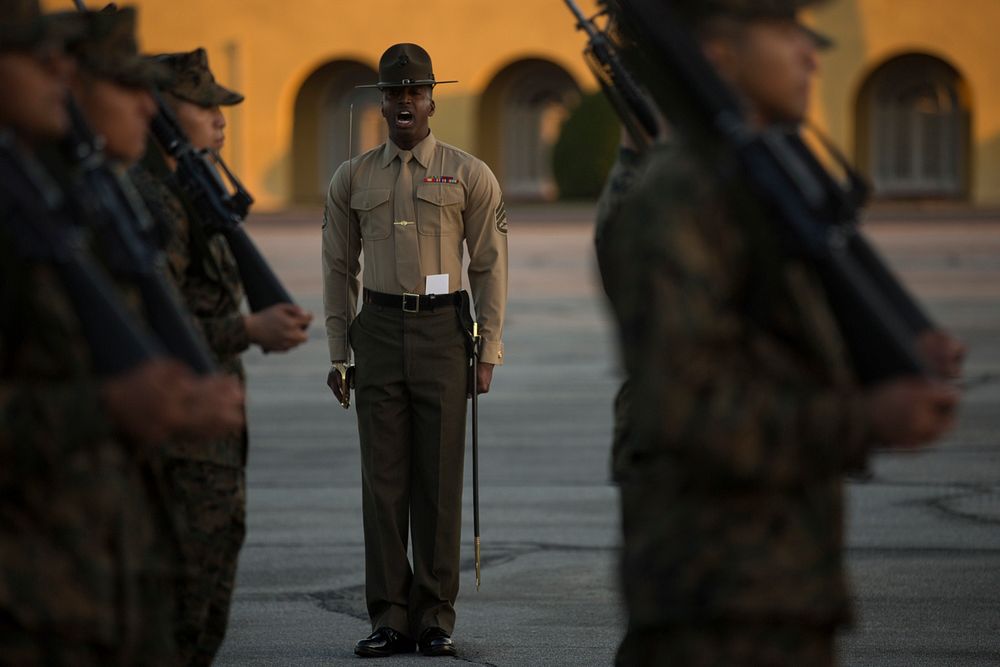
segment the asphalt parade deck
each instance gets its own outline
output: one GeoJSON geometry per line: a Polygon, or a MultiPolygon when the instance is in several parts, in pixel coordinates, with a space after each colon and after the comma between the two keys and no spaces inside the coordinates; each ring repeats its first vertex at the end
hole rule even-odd
{"type": "MultiPolygon", "coordinates": [[[[594,272],[588,207],[532,211],[530,224],[511,215],[510,257],[511,275],[505,365],[496,372],[493,391],[480,402],[483,586],[476,592],[472,564],[471,476],[467,466],[462,587],[455,636],[462,662],[512,667],[610,665],[625,622],[616,591],[617,496],[608,474],[612,397],[619,379],[614,341],[594,272]]],[[[841,664],[913,667],[1000,665],[1000,223],[949,218],[907,223],[903,213],[892,224],[876,223],[871,235],[941,323],[958,332],[972,347],[966,370],[969,382],[958,430],[936,448],[922,453],[877,455],[870,481],[849,483],[848,554],[858,621],[841,639],[841,664]]],[[[281,225],[277,216],[250,231],[296,298],[316,314],[307,347],[287,355],[247,354],[250,389],[249,533],[242,556],[229,633],[217,664],[225,666],[271,665],[284,667],[352,664],[354,642],[369,633],[363,599],[363,552],[358,441],[354,412],[338,407],[324,383],[328,365],[321,301],[319,216],[312,225],[299,217],[295,224],[281,225]]],[[[427,657],[397,656],[384,661],[389,665],[427,665],[427,657]]]]}

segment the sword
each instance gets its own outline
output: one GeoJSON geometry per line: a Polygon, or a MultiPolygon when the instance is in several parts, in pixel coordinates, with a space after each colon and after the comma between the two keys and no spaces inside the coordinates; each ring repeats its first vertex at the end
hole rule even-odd
{"type": "Polygon", "coordinates": [[[472,336],[473,348],[471,363],[471,388],[472,442],[473,501],[474,527],[474,551],[476,586],[478,592],[481,584],[480,535],[478,453],[478,373],[479,345],[480,337],[478,333],[478,322],[473,322],[472,336]]]}
{"type": "MultiPolygon", "coordinates": [[[[345,253],[349,256],[345,266],[345,334],[349,330],[351,322],[347,322],[347,315],[351,306],[347,303],[350,293],[349,257],[351,246],[351,210],[350,205],[353,188],[353,132],[354,104],[352,103],[349,108],[348,149],[348,197],[345,253]]],[[[351,364],[352,348],[348,345],[344,371],[341,375],[341,390],[343,398],[341,405],[346,411],[350,406],[350,393],[353,382],[354,368],[351,364]]]]}

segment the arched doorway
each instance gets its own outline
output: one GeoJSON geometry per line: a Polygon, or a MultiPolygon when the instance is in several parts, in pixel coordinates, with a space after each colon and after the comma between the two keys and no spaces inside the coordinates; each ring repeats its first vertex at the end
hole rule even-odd
{"type": "Polygon", "coordinates": [[[874,71],[862,87],[857,106],[858,148],[859,163],[866,169],[874,185],[876,195],[889,198],[960,198],[968,196],[971,131],[971,103],[967,85],[957,70],[945,61],[929,55],[913,53],[893,58],[874,71]]]}
{"type": "Polygon", "coordinates": [[[539,59],[525,59],[507,66],[494,77],[481,98],[479,140],[481,157],[494,168],[507,199],[534,200],[552,200],[558,195],[551,168],[551,151],[558,137],[561,125],[569,111],[580,100],[580,88],[568,72],[554,63],[539,59]]]}
{"type": "Polygon", "coordinates": [[[374,83],[378,76],[373,68],[355,61],[334,61],[321,66],[308,77],[302,86],[296,99],[293,134],[293,190],[295,203],[315,204],[324,201],[331,177],[338,166],[348,158],[349,150],[355,156],[376,146],[384,141],[386,133],[384,122],[380,114],[378,92],[371,89],[356,89],[357,85],[374,83]],[[349,137],[350,109],[354,104],[353,137],[349,137]]]}

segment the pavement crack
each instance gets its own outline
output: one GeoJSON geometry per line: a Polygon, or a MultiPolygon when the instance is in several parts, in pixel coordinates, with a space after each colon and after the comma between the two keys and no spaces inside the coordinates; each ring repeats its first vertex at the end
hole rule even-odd
{"type": "Polygon", "coordinates": [[[364,584],[358,584],[338,589],[308,593],[307,597],[317,604],[324,611],[345,615],[363,621],[370,621],[365,598],[364,584]]]}
{"type": "Polygon", "coordinates": [[[455,660],[460,662],[477,665],[481,665],[485,667],[498,667],[496,664],[488,662],[459,657],[456,657],[455,660]]]}
{"type": "MultiPolygon", "coordinates": [[[[364,584],[354,584],[339,588],[315,591],[242,593],[238,596],[243,599],[278,601],[308,601],[314,603],[323,611],[344,615],[362,621],[369,621],[364,584]]],[[[483,551],[481,561],[483,568],[501,566],[533,553],[548,552],[605,552],[614,550],[618,547],[548,543],[538,542],[493,542],[483,551]]],[[[462,559],[460,566],[461,571],[474,571],[474,559],[471,555],[462,559]]],[[[486,665],[491,663],[474,663],[486,665]]]]}
{"type": "Polygon", "coordinates": [[[925,501],[925,506],[951,517],[983,525],[995,525],[1000,524],[1000,487],[980,485],[972,488],[967,492],[952,494],[929,499],[925,501]],[[977,508],[971,509],[960,504],[970,500],[982,505],[982,509],[977,508]]]}

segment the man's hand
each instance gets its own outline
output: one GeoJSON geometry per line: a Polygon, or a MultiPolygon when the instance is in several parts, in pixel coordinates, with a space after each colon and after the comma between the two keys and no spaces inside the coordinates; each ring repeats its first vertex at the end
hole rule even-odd
{"type": "Polygon", "coordinates": [[[184,426],[187,418],[186,412],[197,380],[188,368],[174,361],[162,360],[153,360],[103,382],[101,389],[102,400],[108,415],[117,430],[128,438],[144,444],[154,444],[165,440],[184,426]]]}
{"type": "Polygon", "coordinates": [[[954,380],[960,378],[962,374],[962,366],[967,353],[966,345],[945,331],[935,329],[923,333],[917,338],[916,345],[917,351],[929,370],[941,378],[954,380]]]}
{"type": "Polygon", "coordinates": [[[308,340],[306,329],[312,320],[312,314],[296,305],[284,303],[271,306],[263,310],[243,317],[250,342],[258,345],[266,352],[284,352],[304,343],[308,340]]]}
{"type": "Polygon", "coordinates": [[[956,409],[959,401],[959,391],[946,382],[913,377],[887,382],[876,387],[869,392],[869,408],[874,434],[880,443],[891,447],[914,448],[928,444],[937,439],[954,426],[956,409]]]}
{"type": "Polygon", "coordinates": [[[485,394],[489,392],[492,380],[494,368],[494,364],[483,362],[479,362],[477,366],[477,394],[485,394]]]}
{"type": "Polygon", "coordinates": [[[328,387],[332,390],[336,398],[345,409],[348,409],[350,405],[350,387],[345,380],[348,374],[347,366],[342,362],[335,362],[333,366],[328,373],[327,382],[328,387]]]}

